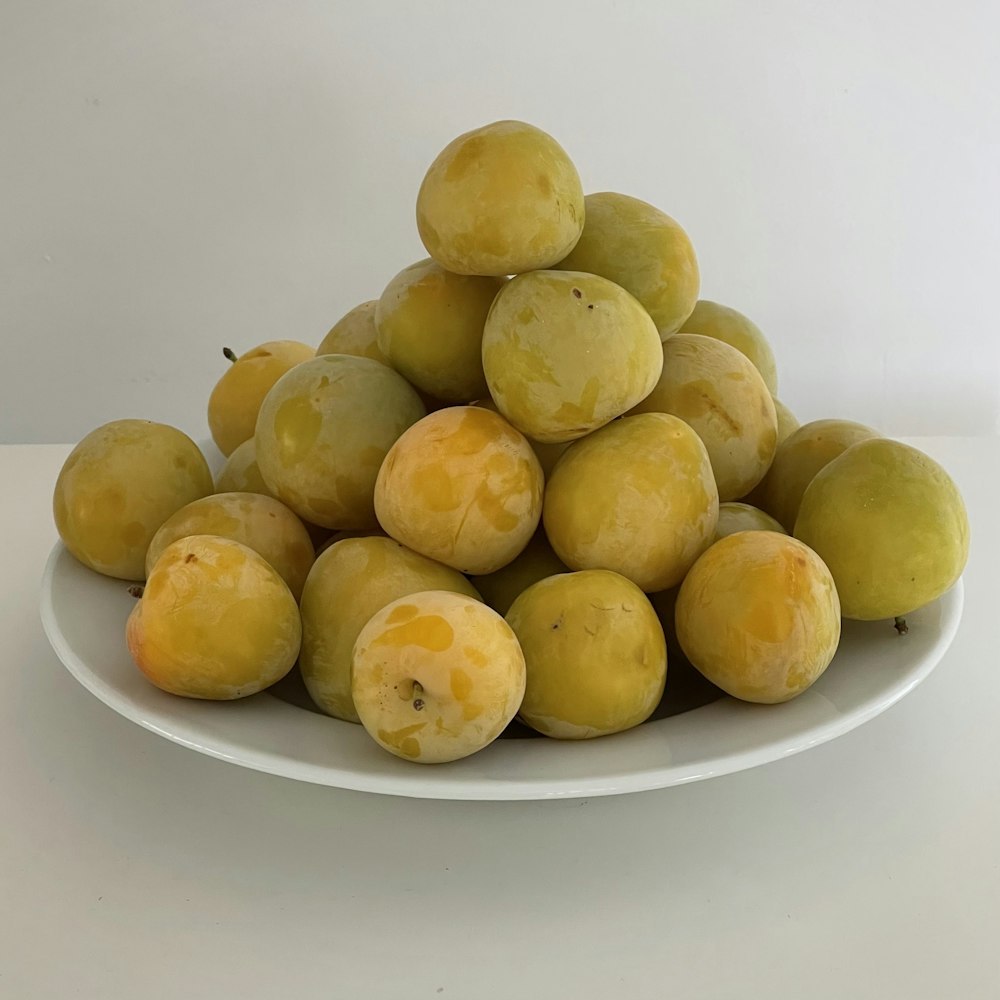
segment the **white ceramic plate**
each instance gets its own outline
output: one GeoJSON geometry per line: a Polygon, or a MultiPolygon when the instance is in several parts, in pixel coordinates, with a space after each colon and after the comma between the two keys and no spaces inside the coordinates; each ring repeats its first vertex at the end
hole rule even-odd
{"type": "Polygon", "coordinates": [[[163,693],[148,682],[132,663],[124,642],[124,623],[134,602],[125,584],[87,571],[58,543],[48,561],[42,585],[41,614],[44,629],[57,655],[79,682],[119,714],[181,745],[239,765],[310,782],[365,791],[429,798],[502,800],[607,795],[657,788],[716,776],[770,762],[838,737],[878,715],[913,689],[933,669],[954,637],[964,601],[961,581],[939,601],[907,617],[910,633],[899,637],[890,623],[847,623],[836,658],[816,684],[792,702],[774,706],[751,705],[724,697],[690,672],[670,669],[663,711],[680,713],[654,719],[627,733],[583,742],[564,742],[532,736],[516,729],[479,753],[456,763],[427,766],[401,761],[379,748],[360,727],[326,717],[308,708],[308,699],[292,677],[277,687],[241,701],[214,703],[183,699],[163,693]]]}

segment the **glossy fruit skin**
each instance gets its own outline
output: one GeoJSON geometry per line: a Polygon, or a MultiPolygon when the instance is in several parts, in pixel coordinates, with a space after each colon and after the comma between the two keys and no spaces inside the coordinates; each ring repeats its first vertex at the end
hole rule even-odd
{"type": "Polygon", "coordinates": [[[650,204],[629,196],[612,192],[589,194],[585,199],[586,221],[582,236],[574,248],[559,264],[558,268],[601,275],[629,291],[646,308],[663,340],[676,333],[691,313],[697,300],[700,278],[695,252],[687,233],[675,220],[650,204]]]}
{"type": "Polygon", "coordinates": [[[523,551],[509,564],[491,574],[472,577],[471,581],[476,587],[485,603],[504,616],[516,598],[531,585],[548,576],[570,572],[554,552],[542,528],[539,528],[523,551]]]}
{"type": "Polygon", "coordinates": [[[466,406],[444,409],[429,415],[404,433],[389,452],[379,472],[375,490],[375,507],[380,525],[391,537],[424,555],[466,573],[484,576],[508,564],[524,549],[539,523],[544,480],[540,465],[527,440],[502,417],[481,407],[466,406]]]}
{"type": "Polygon", "coordinates": [[[335,530],[372,527],[376,524],[373,499],[375,481],[383,459],[399,436],[426,413],[414,389],[397,372],[371,359],[344,355],[323,355],[294,368],[278,381],[262,403],[255,436],[257,462],[263,479],[273,494],[307,522],[335,530]]]}
{"type": "Polygon", "coordinates": [[[715,339],[679,333],[663,343],[663,371],[651,393],[629,412],[664,412],[680,417],[693,428],[705,444],[722,501],[732,501],[744,496],[763,478],[773,459],[777,444],[777,420],[773,400],[757,370],[747,358],[736,349],[715,339]]]}
{"type": "Polygon", "coordinates": [[[610,569],[628,578],[647,593],[676,586],[697,558],[714,539],[719,509],[718,494],[706,448],[693,430],[679,418],[660,412],[623,417],[569,447],[557,464],[546,488],[543,517],[546,534],[557,556],[572,569],[610,569]]]}
{"type": "Polygon", "coordinates": [[[474,598],[445,591],[430,591],[405,596],[378,611],[362,629],[355,644],[352,663],[352,694],[363,726],[383,748],[401,758],[421,763],[441,763],[456,760],[480,751],[499,736],[516,714],[524,693],[525,677],[524,657],[513,632],[501,616],[474,598]]]}
{"type": "Polygon", "coordinates": [[[378,301],[374,299],[358,304],[333,325],[316,350],[316,356],[327,354],[343,354],[366,357],[384,364],[389,364],[388,360],[379,348],[377,341],[377,328],[375,322],[375,315],[378,301]]]}
{"type": "Polygon", "coordinates": [[[824,467],[806,488],[795,525],[795,537],[816,550],[829,565],[840,594],[845,618],[875,620],[903,616],[937,599],[959,579],[966,563],[969,546],[969,523],[963,499],[955,483],[940,465],[920,450],[882,437],[856,443],[824,467]]]}
{"type": "Polygon", "coordinates": [[[126,623],[126,643],[136,664],[153,684],[170,693],[190,698],[229,700],[251,696],[281,679],[292,668],[299,650],[301,627],[297,603],[279,574],[258,553],[236,541],[215,536],[195,535],[180,539],[165,548],[149,576],[142,596],[126,623]]]}
{"type": "Polygon", "coordinates": [[[526,123],[506,120],[492,123],[459,136],[445,147],[429,167],[417,197],[417,224],[420,237],[430,256],[447,270],[462,275],[504,276],[550,267],[567,255],[579,238],[584,224],[584,196],[577,171],[565,151],[550,135],[526,123]]]}
{"type": "Polygon", "coordinates": [[[789,536],[765,531],[748,531],[730,535],[711,546],[696,562],[680,587],[675,610],[676,635],[688,659],[707,679],[737,699],[767,704],[787,701],[806,690],[823,673],[835,654],[840,635],[840,606],[832,575],[819,556],[805,545],[789,536]]]}
{"type": "Polygon", "coordinates": [[[362,628],[374,614],[393,601],[411,594],[428,590],[449,590],[478,599],[477,590],[462,574],[422,556],[384,536],[341,538],[318,556],[308,576],[301,598],[303,633],[299,665],[307,689],[316,706],[331,716],[355,723],[360,721],[351,693],[351,660],[354,644],[362,628]]]}
{"type": "Polygon", "coordinates": [[[253,437],[257,418],[263,399],[278,379],[297,365],[314,357],[315,351],[310,345],[295,341],[283,340],[266,342],[246,352],[230,365],[214,387],[208,403],[208,422],[212,437],[220,451],[227,457],[243,442],[253,437]]]}
{"type": "Polygon", "coordinates": [[[604,570],[591,570],[551,576],[529,587],[515,600],[506,617],[524,652],[527,674],[526,692],[517,717],[546,736],[563,739],[585,739],[620,732],[640,724],[653,712],[663,692],[668,665],[664,635],[652,604],[636,586],[618,574],[604,570]]]}
{"type": "Polygon", "coordinates": [[[765,530],[784,534],[788,534],[778,521],[765,512],[749,504],[738,502],[720,502],[718,522],[716,532],[716,540],[741,531],[758,530],[765,530]]]}
{"type": "Polygon", "coordinates": [[[278,572],[298,601],[307,575],[315,559],[315,550],[306,527],[296,515],[278,500],[251,492],[230,492],[208,496],[190,503],[168,518],[153,537],[146,555],[146,572],[150,573],[166,547],[175,541],[191,535],[213,535],[237,541],[254,550],[278,572]]]}
{"type": "Polygon", "coordinates": [[[105,575],[128,580],[142,580],[145,576],[145,558],[148,545],[161,524],[183,505],[213,492],[210,468],[196,444],[178,429],[151,421],[126,419],[105,424],[86,435],[68,456],[57,479],[53,499],[53,513],[59,536],[72,554],[87,567],[105,575]]]}
{"type": "Polygon", "coordinates": [[[778,384],[776,364],[772,348],[762,331],[746,316],[734,309],[709,300],[702,299],[697,302],[692,312],[678,332],[695,334],[714,338],[735,347],[748,357],[758,370],[772,395],[776,393],[778,384]]]}
{"type": "Polygon", "coordinates": [[[816,474],[853,444],[879,436],[877,431],[856,422],[832,419],[824,419],[807,423],[791,434],[777,449],[767,474],[747,497],[747,501],[770,514],[791,534],[804,492],[816,474]]]}
{"type": "Polygon", "coordinates": [[[662,372],[663,356],[655,326],[643,307],[621,287],[598,276],[576,272],[547,270],[520,275],[509,282],[496,297],[487,319],[482,344],[484,371],[491,396],[502,414],[529,438],[544,443],[566,442],[582,437],[624,413],[651,392],[662,372]]]}
{"type": "Polygon", "coordinates": [[[445,403],[468,403],[487,393],[482,361],[483,331],[487,315],[496,295],[506,282],[505,278],[460,275],[445,270],[433,260],[427,258],[404,269],[389,282],[377,304],[376,319],[378,346],[390,365],[421,391],[445,403]]]}

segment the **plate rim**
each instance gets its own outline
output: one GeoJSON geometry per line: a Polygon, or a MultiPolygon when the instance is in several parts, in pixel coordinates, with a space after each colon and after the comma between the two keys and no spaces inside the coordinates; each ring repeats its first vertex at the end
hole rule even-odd
{"type": "MultiPolygon", "coordinates": [[[[949,599],[941,630],[919,665],[853,711],[813,725],[805,732],[771,739],[754,748],[720,755],[705,768],[673,764],[630,770],[586,781],[568,777],[492,779],[450,777],[445,783],[434,778],[434,768],[421,767],[411,776],[359,772],[350,768],[293,761],[267,750],[233,752],[203,743],[150,715],[92,669],[70,646],[61,629],[53,600],[53,581],[61,558],[74,558],[60,541],[56,541],[47,559],[41,581],[39,609],[43,630],[54,653],[71,676],[99,701],[129,721],[176,744],[225,762],[294,780],[357,791],[414,798],[462,801],[517,801],[599,797],[673,787],[758,767],[827,743],[871,721],[906,697],[936,668],[956,636],[964,611],[964,578],[960,578],[940,600],[949,599]]],[[[744,704],[726,695],[721,699],[682,714],[691,715],[728,703],[744,704]]],[[[272,700],[294,712],[305,711],[270,695],[272,700]]],[[[668,717],[646,725],[668,724],[668,717]]]]}

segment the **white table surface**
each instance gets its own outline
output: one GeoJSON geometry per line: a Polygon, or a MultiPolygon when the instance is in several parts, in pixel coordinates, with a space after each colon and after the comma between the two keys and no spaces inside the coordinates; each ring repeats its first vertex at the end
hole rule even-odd
{"type": "Polygon", "coordinates": [[[973,528],[963,625],[953,646],[930,679],[888,713],[841,739],[778,763],[705,782],[630,796],[550,802],[475,803],[411,800],[335,790],[244,770],[176,746],[115,715],[74,681],[45,643],[38,617],[38,580],[55,536],[50,513],[51,489],[67,446],[0,447],[0,803],[0,997],[104,1000],[333,998],[676,998],[816,1000],[996,1000],[1000,995],[1000,688],[996,569],[999,547],[1000,439],[913,439],[949,469],[965,493],[973,528]]]}

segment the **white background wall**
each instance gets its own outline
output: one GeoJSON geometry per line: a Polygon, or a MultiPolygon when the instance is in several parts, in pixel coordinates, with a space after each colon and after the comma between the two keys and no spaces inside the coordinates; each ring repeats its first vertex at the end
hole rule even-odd
{"type": "Polygon", "coordinates": [[[378,292],[397,270],[424,255],[414,225],[414,198],[426,166],[453,135],[498,118],[523,118],[551,131],[574,157],[587,190],[620,190],[654,202],[686,225],[700,256],[704,295],[744,310],[770,335],[780,364],[781,395],[801,417],[851,416],[893,433],[996,433],[1000,426],[1000,99],[1000,4],[984,2],[632,2],[628,0],[378,3],[291,0],[1,0],[0,19],[0,441],[71,441],[108,418],[147,415],[203,436],[207,395],[224,366],[222,345],[242,350],[273,337],[318,342],[343,311],[378,292]]]}

